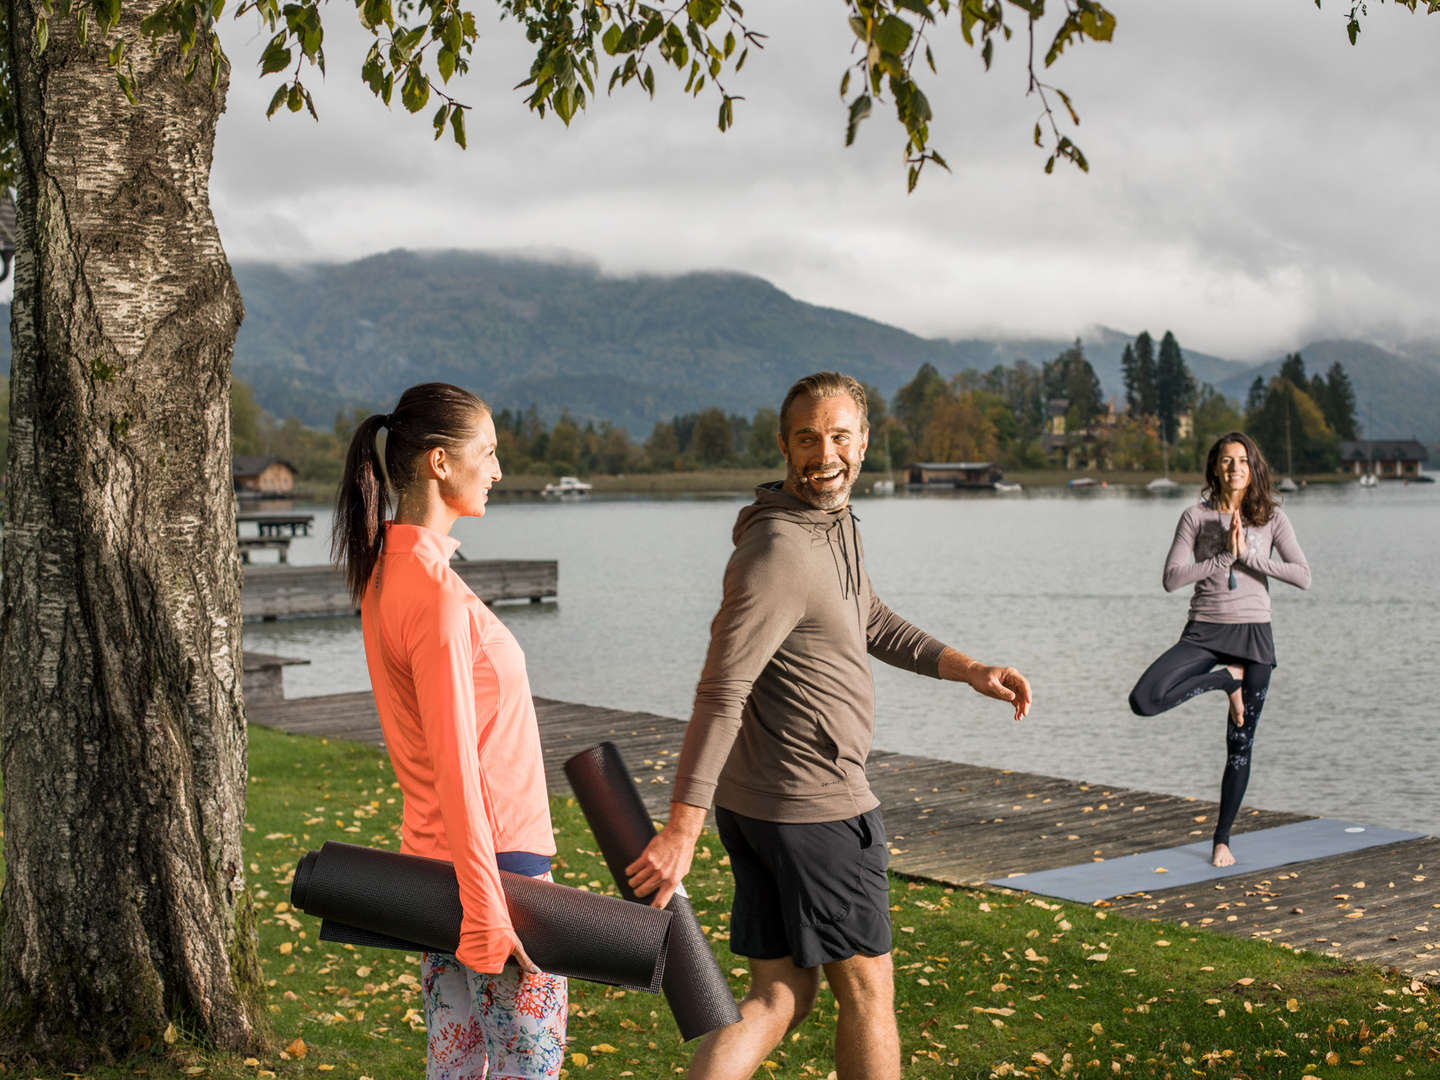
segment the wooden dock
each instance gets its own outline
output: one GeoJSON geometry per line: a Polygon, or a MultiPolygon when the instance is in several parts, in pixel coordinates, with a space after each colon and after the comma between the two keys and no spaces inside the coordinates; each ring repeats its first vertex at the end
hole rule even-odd
{"type": "MultiPolygon", "coordinates": [[[[986,880],[1196,842],[1210,837],[1217,805],[1206,801],[874,750],[868,768],[872,788],[882,801],[894,872],[960,886],[985,887],[986,880]]],[[[1179,888],[1116,898],[1102,905],[1127,913],[1391,966],[1440,985],[1440,838],[1425,838],[1179,888]]],[[[535,699],[551,794],[569,795],[562,765],[571,755],[607,739],[619,747],[653,816],[666,818],[674,764],[686,724],[674,718],[544,699],[535,699]]],[[[365,692],[255,704],[248,708],[250,722],[293,732],[383,745],[371,694],[365,692]]],[[[1235,835],[1308,819],[1303,815],[1246,808],[1236,822],[1235,835]]]]}
{"type": "Polygon", "coordinates": [[[272,537],[304,535],[308,536],[314,521],[314,513],[302,513],[267,511],[241,511],[236,514],[237,533],[244,524],[251,523],[256,524],[258,537],[272,537]]]}
{"type": "MultiPolygon", "coordinates": [[[[253,565],[245,567],[242,594],[242,613],[245,618],[269,620],[284,617],[355,614],[355,609],[341,574],[332,566],[253,565]]],[[[455,560],[451,564],[480,599],[488,604],[499,601],[522,600],[537,602],[558,595],[558,563],[553,560],[455,560]]]]}

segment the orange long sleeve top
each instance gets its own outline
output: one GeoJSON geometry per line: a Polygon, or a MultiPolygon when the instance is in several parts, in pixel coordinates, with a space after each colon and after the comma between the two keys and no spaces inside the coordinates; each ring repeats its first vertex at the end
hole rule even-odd
{"type": "Polygon", "coordinates": [[[457,959],[476,972],[499,973],[517,941],[501,888],[495,852],[518,851],[554,855],[555,851],[537,722],[522,650],[512,635],[448,565],[459,540],[423,527],[387,523],[381,557],[362,600],[361,615],[366,659],[386,746],[403,795],[402,851],[451,861],[456,868],[463,914],[457,959]]]}

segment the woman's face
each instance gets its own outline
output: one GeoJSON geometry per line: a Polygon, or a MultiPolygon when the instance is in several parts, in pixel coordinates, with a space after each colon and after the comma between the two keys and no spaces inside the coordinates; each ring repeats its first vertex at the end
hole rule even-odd
{"type": "Polygon", "coordinates": [[[1228,495],[1241,495],[1248,486],[1250,479],[1250,463],[1245,446],[1238,442],[1229,442],[1222,445],[1216,464],[1216,469],[1220,484],[1221,491],[1228,495]]]}
{"type": "Polygon", "coordinates": [[[440,487],[440,493],[446,504],[461,516],[483,517],[488,503],[488,491],[503,476],[497,454],[497,435],[492,417],[486,412],[478,425],[476,434],[460,453],[448,459],[451,467],[440,487]]]}

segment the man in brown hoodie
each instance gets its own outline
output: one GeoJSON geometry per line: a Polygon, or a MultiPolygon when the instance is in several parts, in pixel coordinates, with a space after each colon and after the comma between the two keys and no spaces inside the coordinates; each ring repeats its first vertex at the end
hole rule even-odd
{"type": "Polygon", "coordinates": [[[739,513],[723,594],[674,781],[670,821],[626,872],[635,892],[665,906],[687,871],[710,804],[737,883],[731,925],[731,950],[750,959],[751,982],[739,1023],[712,1033],[701,1043],[688,1073],[692,1080],[740,1080],[750,1075],[813,1006],[822,968],[837,1001],[836,1068],[840,1080],[899,1080],[900,1056],[893,1001],[886,844],[881,814],[864,772],[873,730],[874,696],[868,656],[928,676],[968,683],[980,693],[1012,703],[1017,721],[1030,709],[1030,686],[1015,668],[986,666],[945,645],[892,612],[872,591],[849,498],[869,441],[865,391],[855,379],[825,371],[802,379],[789,390],[780,412],[780,445],[787,464],[786,480],[757,487],[757,500],[739,513]]]}

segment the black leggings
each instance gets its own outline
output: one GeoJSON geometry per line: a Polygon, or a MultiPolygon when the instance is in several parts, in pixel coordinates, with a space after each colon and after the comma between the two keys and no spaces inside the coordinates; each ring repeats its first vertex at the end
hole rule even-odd
{"type": "Polygon", "coordinates": [[[1271,664],[1222,655],[1189,641],[1182,640],[1158,657],[1144,672],[1130,694],[1129,705],[1137,716],[1154,716],[1206,691],[1221,690],[1228,694],[1238,687],[1242,693],[1244,721],[1242,727],[1226,721],[1227,760],[1222,779],[1220,807],[1213,842],[1229,844],[1231,827],[1240,807],[1249,779],[1252,747],[1258,722],[1267,693],[1271,672],[1271,664]],[[1243,680],[1236,681],[1222,665],[1232,663],[1243,664],[1243,680]]]}

